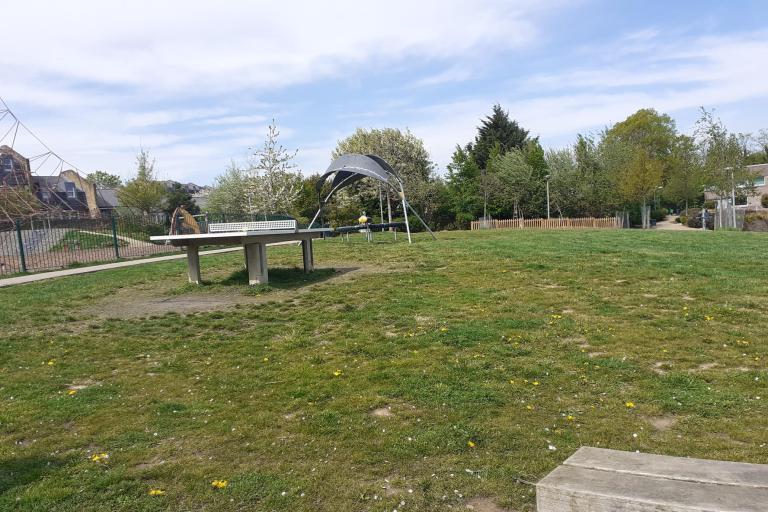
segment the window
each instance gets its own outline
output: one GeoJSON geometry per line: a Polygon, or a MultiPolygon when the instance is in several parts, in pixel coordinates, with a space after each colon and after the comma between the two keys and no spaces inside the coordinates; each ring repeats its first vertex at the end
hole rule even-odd
{"type": "Polygon", "coordinates": [[[764,176],[759,176],[755,178],[754,183],[755,186],[765,186],[766,182],[766,177],[764,176]]]}
{"type": "Polygon", "coordinates": [[[67,198],[72,199],[76,199],[77,195],[76,196],[77,193],[75,185],[73,182],[65,182],[65,187],[67,198]]]}
{"type": "Polygon", "coordinates": [[[48,202],[50,199],[50,193],[47,189],[43,189],[41,192],[41,194],[43,201],[48,202]]]}

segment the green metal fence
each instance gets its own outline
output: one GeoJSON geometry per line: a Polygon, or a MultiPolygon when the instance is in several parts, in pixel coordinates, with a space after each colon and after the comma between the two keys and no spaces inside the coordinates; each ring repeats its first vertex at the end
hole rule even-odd
{"type": "Polygon", "coordinates": [[[139,217],[116,217],[70,219],[50,218],[26,219],[0,225],[0,275],[8,275],[23,272],[36,272],[125,259],[138,258],[180,251],[179,249],[163,243],[150,242],[149,237],[168,233],[170,223],[139,217]]]}
{"type": "MultiPolygon", "coordinates": [[[[172,220],[162,215],[154,217],[115,215],[95,219],[89,218],[45,218],[18,220],[13,223],[0,223],[0,276],[19,273],[44,271],[120,260],[146,257],[182,251],[164,242],[152,242],[150,236],[170,234],[172,220]]],[[[207,232],[209,223],[289,219],[289,216],[256,214],[220,213],[195,216],[201,232],[207,232]]]]}

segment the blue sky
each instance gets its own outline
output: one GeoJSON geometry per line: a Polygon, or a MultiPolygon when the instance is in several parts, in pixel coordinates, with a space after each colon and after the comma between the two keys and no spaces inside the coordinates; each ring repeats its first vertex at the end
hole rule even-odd
{"type": "MultiPolygon", "coordinates": [[[[427,1],[226,2],[136,1],[119,8],[106,2],[72,0],[67,2],[19,1],[5,7],[4,42],[0,58],[0,94],[23,122],[53,149],[84,172],[100,169],[130,177],[138,147],[147,147],[156,158],[161,178],[210,184],[231,160],[244,161],[250,148],[261,145],[268,121],[275,117],[285,146],[299,149],[297,161],[304,173],[324,170],[336,141],[360,127],[405,127],[423,139],[441,173],[455,145],[470,140],[479,121],[497,101],[548,147],[566,146],[580,133],[596,131],[646,106],[672,114],[682,132],[690,132],[699,106],[712,107],[732,131],[755,132],[768,126],[768,1],[643,1],[427,1]]],[[[20,132],[15,145],[31,156],[44,151],[30,135],[20,132]]],[[[54,172],[48,163],[38,173],[54,172]]]]}

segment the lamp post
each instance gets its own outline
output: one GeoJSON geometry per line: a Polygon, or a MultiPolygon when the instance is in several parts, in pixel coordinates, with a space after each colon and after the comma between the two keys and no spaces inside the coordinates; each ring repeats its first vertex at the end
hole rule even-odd
{"type": "Polygon", "coordinates": [[[548,174],[545,176],[546,184],[546,190],[547,212],[547,218],[549,221],[550,217],[550,195],[549,184],[551,176],[552,175],[548,174]]]}

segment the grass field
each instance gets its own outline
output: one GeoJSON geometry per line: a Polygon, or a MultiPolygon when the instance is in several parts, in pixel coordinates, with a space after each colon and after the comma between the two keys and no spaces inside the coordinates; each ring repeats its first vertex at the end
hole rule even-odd
{"type": "Polygon", "coordinates": [[[531,485],[582,445],[768,464],[768,286],[767,239],[763,234],[607,231],[515,231],[440,233],[437,243],[421,237],[416,244],[316,242],[316,265],[329,269],[307,278],[296,269],[302,256],[297,246],[270,249],[271,286],[247,288],[240,253],[202,257],[205,286],[184,285],[185,262],[177,261],[84,275],[0,290],[0,510],[277,510],[281,511],[434,510],[532,510],[534,497],[531,485]],[[227,481],[224,488],[213,488],[213,480],[227,481]]]}

